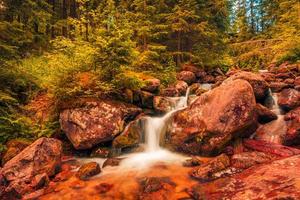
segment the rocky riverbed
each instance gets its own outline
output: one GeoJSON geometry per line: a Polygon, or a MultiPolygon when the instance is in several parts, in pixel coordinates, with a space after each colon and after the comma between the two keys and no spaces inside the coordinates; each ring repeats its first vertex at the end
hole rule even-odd
{"type": "Polygon", "coordinates": [[[139,91],[125,90],[119,101],[104,99],[79,99],[66,106],[60,114],[60,126],[66,137],[41,138],[32,143],[20,140],[9,141],[7,145],[8,149],[2,157],[2,167],[0,171],[0,199],[153,199],[289,199],[300,199],[300,177],[299,169],[300,159],[300,120],[299,116],[300,100],[300,66],[283,64],[278,67],[270,67],[267,71],[251,72],[232,70],[225,74],[219,70],[207,71],[201,70],[191,65],[185,65],[177,76],[177,82],[163,89],[159,80],[149,79],[144,87],[139,91]]]}

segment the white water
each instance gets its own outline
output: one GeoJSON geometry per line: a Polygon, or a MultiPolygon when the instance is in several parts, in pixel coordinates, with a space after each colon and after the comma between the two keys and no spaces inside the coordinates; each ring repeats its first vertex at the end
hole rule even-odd
{"type": "Polygon", "coordinates": [[[130,169],[135,168],[145,168],[154,164],[158,162],[175,162],[180,161],[178,162],[184,161],[185,157],[171,152],[165,149],[160,146],[161,138],[164,137],[168,122],[174,113],[178,111],[187,107],[187,103],[189,94],[189,89],[188,89],[185,96],[180,98],[173,110],[169,112],[162,117],[147,117],[145,124],[145,150],[144,152],[125,155],[126,159],[123,160],[120,165],[121,167],[130,169]]]}
{"type": "Polygon", "coordinates": [[[278,118],[264,125],[263,128],[264,135],[256,135],[255,137],[258,139],[264,140],[269,142],[278,143],[278,144],[282,143],[282,139],[283,137],[286,132],[286,123],[284,119],[284,115],[282,115],[282,110],[278,104],[278,97],[276,93],[272,93],[270,89],[269,91],[269,96],[266,101],[266,106],[277,115],[278,118]]]}

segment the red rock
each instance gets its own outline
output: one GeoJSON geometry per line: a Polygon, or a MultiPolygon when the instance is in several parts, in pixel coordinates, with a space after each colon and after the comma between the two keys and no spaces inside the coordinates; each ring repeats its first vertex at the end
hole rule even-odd
{"type": "Polygon", "coordinates": [[[244,140],[244,145],[248,148],[258,151],[270,154],[273,154],[277,156],[284,157],[289,157],[300,154],[300,150],[295,148],[289,147],[283,145],[272,143],[267,142],[263,141],[254,140],[246,139],[248,140],[244,140]]]}
{"type": "Polygon", "coordinates": [[[300,106],[300,92],[294,89],[284,89],[283,91],[278,94],[278,105],[282,107],[282,108],[286,110],[290,110],[295,108],[299,106],[300,106]]]}
{"type": "Polygon", "coordinates": [[[113,140],[114,137],[123,131],[126,118],[127,119],[133,118],[136,116],[142,111],[141,109],[132,105],[118,102],[108,101],[100,101],[98,102],[86,102],[84,106],[80,108],[71,109],[65,110],[60,114],[60,122],[62,130],[64,131],[71,142],[76,149],[89,149],[98,144],[104,142],[113,140]]]}
{"type": "Polygon", "coordinates": [[[186,82],[187,84],[191,84],[195,82],[196,81],[196,77],[194,73],[189,71],[181,71],[181,72],[177,74],[177,80],[186,82]]]}
{"type": "Polygon", "coordinates": [[[265,98],[269,88],[268,84],[264,79],[263,77],[258,74],[256,74],[249,72],[241,71],[243,72],[239,72],[231,76],[227,79],[224,82],[224,83],[239,79],[245,80],[249,82],[253,89],[255,96],[257,100],[261,100],[265,98]]]}
{"type": "Polygon", "coordinates": [[[264,72],[266,73],[260,73],[260,74],[264,79],[264,80],[268,82],[272,82],[275,81],[275,74],[268,72],[264,72]]]}
{"type": "Polygon", "coordinates": [[[152,78],[154,79],[148,79],[143,82],[145,82],[145,86],[141,89],[148,92],[154,93],[158,91],[160,86],[160,80],[158,79],[152,78]]]}
{"type": "Polygon", "coordinates": [[[6,180],[11,181],[24,178],[33,177],[39,174],[45,173],[49,176],[54,175],[57,169],[61,164],[62,146],[60,141],[55,139],[47,138],[40,138],[33,143],[12,159],[6,163],[2,169],[1,168],[1,173],[5,176],[6,180]]]}
{"type": "Polygon", "coordinates": [[[300,86],[300,76],[299,76],[295,78],[294,85],[296,86],[300,86]]]}
{"type": "Polygon", "coordinates": [[[142,135],[142,130],[143,120],[142,115],[141,117],[137,117],[137,119],[129,123],[126,127],[122,133],[113,140],[112,147],[122,149],[122,148],[138,146],[137,145],[140,143],[142,135]]]}
{"type": "Polygon", "coordinates": [[[276,92],[280,92],[284,89],[292,87],[291,86],[285,83],[281,82],[271,82],[270,85],[270,87],[272,91],[278,93],[276,92]]]}
{"type": "Polygon", "coordinates": [[[300,144],[300,107],[299,107],[295,109],[286,114],[284,118],[287,123],[287,131],[285,136],[284,139],[285,144],[287,144],[291,145],[291,144],[295,145],[300,144]]]}
{"type": "Polygon", "coordinates": [[[95,162],[89,162],[91,163],[87,163],[83,165],[82,165],[76,173],[75,176],[82,180],[87,180],[87,179],[100,173],[101,171],[99,164],[95,162]]]}
{"type": "Polygon", "coordinates": [[[188,88],[188,84],[186,82],[182,81],[177,81],[175,85],[175,87],[178,91],[180,96],[184,96],[185,95],[188,88]]]}
{"type": "Polygon", "coordinates": [[[162,89],[160,93],[161,96],[168,97],[178,97],[179,95],[179,91],[174,87],[167,87],[169,88],[162,89]]]}
{"type": "Polygon", "coordinates": [[[209,75],[207,75],[205,76],[201,79],[202,84],[203,83],[215,83],[216,81],[214,77],[215,76],[209,75]]]}
{"type": "Polygon", "coordinates": [[[194,101],[187,109],[177,112],[174,116],[166,135],[167,141],[167,145],[175,150],[196,154],[212,154],[222,150],[227,143],[233,138],[249,134],[255,130],[256,126],[256,122],[255,107],[256,103],[252,88],[249,83],[243,80],[235,80],[214,89],[209,92],[203,94],[194,101]]]}
{"type": "Polygon", "coordinates": [[[155,111],[161,113],[166,113],[172,110],[176,105],[176,101],[175,101],[172,99],[168,97],[159,96],[155,96],[153,102],[155,111]]]}
{"type": "Polygon", "coordinates": [[[43,196],[45,194],[45,190],[44,189],[40,189],[40,190],[35,191],[29,194],[24,195],[22,198],[22,200],[35,200],[39,199],[39,197],[43,196]]]}
{"type": "Polygon", "coordinates": [[[148,177],[143,179],[140,182],[140,188],[139,199],[148,200],[156,199],[158,200],[169,199],[170,195],[175,192],[175,187],[176,187],[175,183],[171,181],[168,177],[148,177]]]}
{"type": "Polygon", "coordinates": [[[189,159],[184,162],[183,165],[185,167],[193,167],[198,166],[203,164],[203,162],[196,157],[193,157],[189,159]]]}
{"type": "Polygon", "coordinates": [[[113,185],[112,184],[104,183],[99,183],[101,184],[97,185],[94,187],[96,191],[100,194],[104,194],[111,190],[113,187],[113,185]]]}
{"type": "Polygon", "coordinates": [[[224,154],[222,154],[217,157],[213,158],[212,160],[205,164],[195,169],[194,169],[190,172],[190,176],[202,182],[204,182],[211,181],[213,178],[214,180],[213,174],[221,171],[225,169],[230,166],[230,160],[228,156],[224,154]]]}
{"type": "Polygon", "coordinates": [[[104,168],[108,166],[118,166],[122,160],[122,158],[108,158],[103,164],[102,168],[104,168]]]}
{"type": "Polygon", "coordinates": [[[238,154],[234,154],[231,159],[231,166],[236,167],[234,168],[246,169],[255,165],[260,164],[266,163],[270,162],[275,159],[275,157],[268,154],[266,154],[262,152],[252,151],[254,152],[245,152],[238,154]]]}
{"type": "Polygon", "coordinates": [[[300,164],[300,156],[298,155],[288,158],[274,161],[270,164],[259,165],[248,169],[231,177],[222,178],[212,182],[203,184],[198,184],[188,191],[190,195],[193,199],[210,199],[214,200],[221,199],[230,199],[234,200],[255,199],[300,199],[300,172],[299,168],[300,164]]]}
{"type": "Polygon", "coordinates": [[[256,103],[256,111],[258,115],[258,121],[261,123],[267,123],[274,120],[278,118],[276,114],[267,108],[262,105],[258,103],[257,105],[256,103]]]}

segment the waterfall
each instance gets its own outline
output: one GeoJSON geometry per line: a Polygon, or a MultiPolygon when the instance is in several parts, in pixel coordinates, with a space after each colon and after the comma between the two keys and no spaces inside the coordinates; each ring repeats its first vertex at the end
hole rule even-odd
{"type": "Polygon", "coordinates": [[[143,131],[145,134],[145,148],[144,152],[138,153],[129,154],[124,156],[125,158],[121,163],[121,167],[130,169],[135,168],[145,168],[154,163],[159,162],[171,162],[182,161],[185,159],[183,156],[170,152],[159,145],[162,143],[162,137],[164,137],[167,128],[168,122],[171,118],[174,113],[178,111],[187,107],[189,94],[190,89],[187,89],[185,96],[180,97],[175,106],[170,112],[161,117],[145,117],[145,130],[143,131]]]}
{"type": "Polygon", "coordinates": [[[179,101],[177,101],[176,105],[172,110],[162,117],[148,117],[146,118],[145,127],[146,145],[146,151],[156,151],[160,149],[160,142],[163,135],[164,137],[164,133],[166,130],[166,128],[168,121],[174,113],[178,111],[187,107],[189,94],[189,88],[188,88],[185,96],[181,97],[180,97],[179,101]]]}
{"type": "Polygon", "coordinates": [[[283,139],[283,137],[286,132],[286,123],[284,119],[284,115],[282,115],[282,110],[278,104],[278,97],[276,93],[272,93],[271,89],[270,91],[269,89],[269,95],[265,102],[266,106],[278,116],[278,118],[266,124],[262,127],[263,131],[261,131],[265,134],[256,134],[254,138],[270,142],[275,143],[281,144],[283,139]]]}

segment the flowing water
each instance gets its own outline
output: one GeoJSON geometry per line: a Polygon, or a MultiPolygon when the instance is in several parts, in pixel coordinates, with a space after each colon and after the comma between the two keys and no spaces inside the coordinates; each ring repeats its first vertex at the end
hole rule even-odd
{"type": "Polygon", "coordinates": [[[176,106],[168,113],[161,117],[146,117],[145,122],[145,130],[143,131],[145,135],[145,150],[144,152],[125,155],[126,159],[121,162],[121,167],[126,168],[144,168],[149,166],[158,162],[182,162],[185,158],[184,156],[171,152],[161,147],[161,144],[167,128],[168,122],[171,118],[174,113],[178,111],[187,107],[188,100],[189,94],[189,89],[188,89],[185,96],[181,97],[177,102],[176,100],[176,106]]]}
{"type": "Polygon", "coordinates": [[[259,128],[255,137],[257,139],[258,139],[270,142],[275,143],[281,144],[283,140],[283,137],[286,132],[286,121],[285,123],[283,112],[281,108],[279,107],[278,102],[278,98],[276,93],[272,93],[270,89],[269,91],[269,95],[265,103],[268,108],[276,114],[278,118],[266,124],[259,128]]]}

